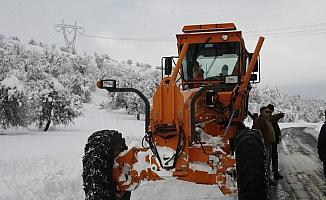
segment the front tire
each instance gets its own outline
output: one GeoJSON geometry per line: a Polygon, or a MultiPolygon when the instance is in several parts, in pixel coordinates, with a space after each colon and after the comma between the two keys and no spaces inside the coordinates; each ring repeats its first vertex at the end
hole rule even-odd
{"type": "Polygon", "coordinates": [[[261,134],[257,131],[249,129],[244,129],[237,134],[236,139],[236,147],[235,151],[236,155],[236,164],[238,183],[238,188],[239,200],[268,200],[269,196],[266,165],[266,155],[264,143],[261,134]]]}
{"type": "Polygon", "coordinates": [[[94,133],[90,136],[84,150],[85,150],[83,160],[83,182],[85,194],[85,200],[130,200],[131,192],[128,191],[124,192],[116,192],[116,186],[113,179],[112,172],[115,157],[121,152],[127,149],[125,142],[125,140],[119,132],[114,130],[102,130],[94,133]]]}

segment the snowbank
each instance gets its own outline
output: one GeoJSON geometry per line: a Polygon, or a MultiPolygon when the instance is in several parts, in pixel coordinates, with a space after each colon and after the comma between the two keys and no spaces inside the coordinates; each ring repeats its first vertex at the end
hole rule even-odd
{"type": "MultiPolygon", "coordinates": [[[[0,200],[69,200],[84,199],[84,194],[82,188],[82,159],[84,146],[89,135],[96,130],[107,129],[115,129],[121,131],[126,138],[126,142],[128,146],[139,146],[144,133],[144,121],[138,121],[135,116],[114,112],[109,112],[97,109],[98,104],[102,101],[107,98],[107,93],[101,90],[94,93],[92,102],[84,105],[84,116],[77,119],[75,124],[68,127],[59,127],[51,128],[49,132],[44,132],[34,129],[12,129],[5,132],[6,135],[0,135],[0,145],[1,149],[0,154],[0,200]]],[[[224,196],[220,191],[216,185],[202,185],[175,180],[175,179],[153,182],[143,182],[136,191],[132,192],[131,199],[136,200],[148,199],[163,200],[169,199],[182,200],[192,200],[205,199],[209,200],[222,199],[237,199],[237,196],[224,196]]],[[[302,123],[296,124],[281,124],[282,128],[293,126],[302,126],[317,127],[321,125],[302,123]]]]}

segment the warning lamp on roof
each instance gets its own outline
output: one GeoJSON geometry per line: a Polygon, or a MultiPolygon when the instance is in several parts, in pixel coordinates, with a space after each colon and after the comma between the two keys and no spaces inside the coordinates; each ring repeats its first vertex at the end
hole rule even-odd
{"type": "Polygon", "coordinates": [[[228,39],[228,35],[227,34],[223,34],[221,37],[222,40],[225,41],[228,39]]]}
{"type": "Polygon", "coordinates": [[[225,31],[229,31],[236,30],[236,25],[235,27],[234,23],[225,23],[221,24],[212,24],[194,25],[187,25],[183,27],[182,31],[185,33],[189,33],[204,32],[212,32],[225,31]]]}

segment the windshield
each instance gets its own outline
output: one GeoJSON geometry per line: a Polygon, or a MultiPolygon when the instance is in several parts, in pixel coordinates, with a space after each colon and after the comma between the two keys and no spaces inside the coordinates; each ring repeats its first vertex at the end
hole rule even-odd
{"type": "Polygon", "coordinates": [[[223,80],[225,76],[238,74],[238,62],[240,50],[240,44],[237,42],[226,42],[224,43],[217,43],[195,44],[190,44],[187,51],[186,55],[182,63],[183,67],[183,78],[186,80],[223,80]]]}

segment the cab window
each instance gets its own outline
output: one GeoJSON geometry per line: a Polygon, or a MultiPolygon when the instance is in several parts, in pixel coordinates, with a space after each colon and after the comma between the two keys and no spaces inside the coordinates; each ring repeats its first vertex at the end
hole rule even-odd
{"type": "Polygon", "coordinates": [[[222,43],[217,43],[195,44],[190,44],[188,48],[187,52],[182,64],[183,66],[183,79],[189,81],[196,80],[196,74],[199,70],[197,69],[198,63],[201,70],[202,76],[204,80],[223,80],[225,76],[230,75],[234,75],[238,73],[239,67],[237,67],[239,64],[240,46],[239,42],[226,42],[222,43]]]}

